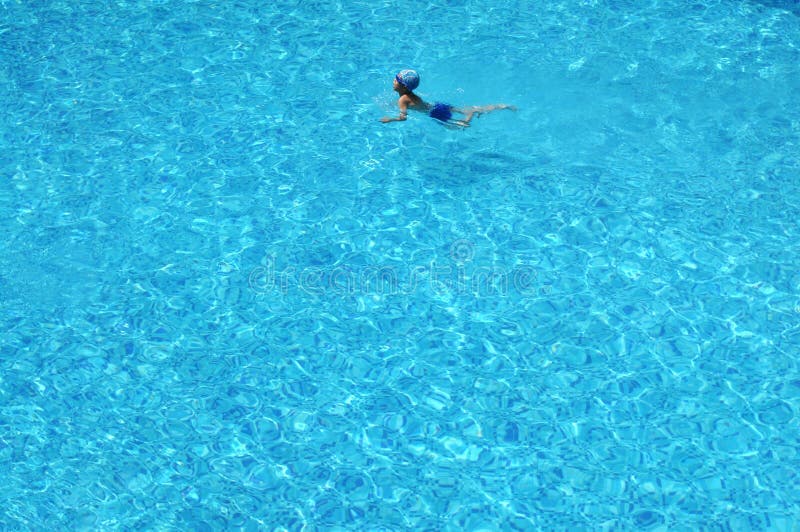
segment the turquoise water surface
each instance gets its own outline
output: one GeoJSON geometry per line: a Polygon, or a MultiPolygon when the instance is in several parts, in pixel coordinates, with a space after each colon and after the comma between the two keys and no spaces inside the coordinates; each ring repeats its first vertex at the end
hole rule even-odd
{"type": "Polygon", "coordinates": [[[800,508],[800,11],[792,1],[500,2],[486,0],[381,2],[27,1],[0,0],[0,231],[0,525],[0,529],[317,530],[797,530],[800,508]],[[381,124],[379,118],[396,112],[392,78],[403,67],[421,73],[420,96],[461,106],[503,102],[520,108],[481,116],[466,130],[451,130],[416,112],[404,123],[381,124]]]}

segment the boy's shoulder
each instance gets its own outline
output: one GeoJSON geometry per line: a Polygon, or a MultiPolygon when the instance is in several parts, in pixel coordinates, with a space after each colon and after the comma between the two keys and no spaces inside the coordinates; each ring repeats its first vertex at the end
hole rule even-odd
{"type": "Polygon", "coordinates": [[[398,103],[405,103],[411,106],[418,106],[423,104],[423,99],[417,95],[411,94],[402,94],[398,100],[398,103]]]}

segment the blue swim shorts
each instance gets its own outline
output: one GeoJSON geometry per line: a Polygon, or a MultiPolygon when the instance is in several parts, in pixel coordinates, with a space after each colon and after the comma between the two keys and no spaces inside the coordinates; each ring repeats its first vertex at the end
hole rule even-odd
{"type": "Polygon", "coordinates": [[[444,103],[436,103],[430,111],[429,116],[435,119],[446,122],[452,118],[452,111],[451,113],[452,106],[444,103]]]}

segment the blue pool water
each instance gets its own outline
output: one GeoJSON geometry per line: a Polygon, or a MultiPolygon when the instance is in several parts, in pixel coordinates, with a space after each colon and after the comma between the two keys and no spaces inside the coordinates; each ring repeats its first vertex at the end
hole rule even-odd
{"type": "Polygon", "coordinates": [[[0,230],[0,471],[0,529],[489,530],[582,529],[596,530],[794,530],[800,520],[800,110],[800,10],[790,1],[496,2],[488,0],[381,2],[0,1],[0,230]],[[461,106],[505,102],[520,108],[479,117],[466,131],[449,130],[420,114],[386,126],[378,119],[396,111],[391,79],[401,67],[420,71],[422,97],[461,106]]]}

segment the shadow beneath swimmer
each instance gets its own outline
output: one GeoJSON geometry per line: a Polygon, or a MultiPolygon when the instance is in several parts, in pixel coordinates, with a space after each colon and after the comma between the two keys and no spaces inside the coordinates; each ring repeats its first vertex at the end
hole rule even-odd
{"type": "Polygon", "coordinates": [[[524,169],[539,166],[540,162],[535,157],[523,156],[516,154],[487,151],[482,152],[450,154],[444,155],[440,158],[427,160],[419,163],[421,173],[437,181],[440,185],[463,186],[483,182],[494,177],[503,176],[512,176],[524,169]]]}
{"type": "Polygon", "coordinates": [[[769,8],[782,9],[791,12],[796,15],[800,16],[800,0],[751,0],[755,4],[759,4],[769,8]]]}

